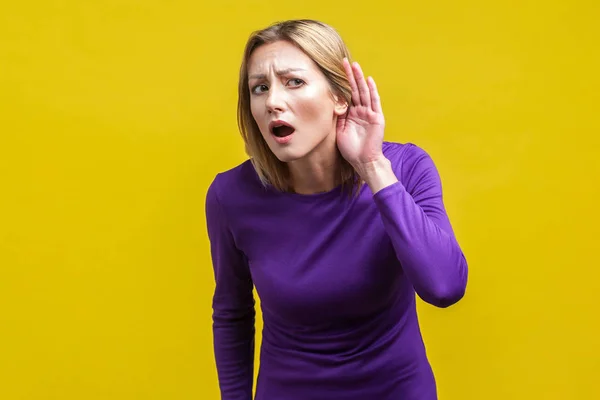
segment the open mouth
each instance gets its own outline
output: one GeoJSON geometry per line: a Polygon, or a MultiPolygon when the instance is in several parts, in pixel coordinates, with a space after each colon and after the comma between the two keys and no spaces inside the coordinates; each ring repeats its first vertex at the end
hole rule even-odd
{"type": "Polygon", "coordinates": [[[279,138],[283,138],[289,136],[294,133],[295,129],[290,125],[286,123],[282,122],[276,122],[271,124],[271,131],[273,135],[279,138]]]}

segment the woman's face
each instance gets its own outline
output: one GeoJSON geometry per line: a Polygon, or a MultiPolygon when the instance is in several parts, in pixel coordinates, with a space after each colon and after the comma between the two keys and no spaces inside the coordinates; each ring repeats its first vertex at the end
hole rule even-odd
{"type": "Polygon", "coordinates": [[[324,75],[317,66],[305,53],[289,42],[279,41],[269,44],[263,45],[255,49],[248,62],[248,70],[251,111],[264,139],[277,158],[284,162],[299,160],[314,152],[328,139],[335,141],[337,116],[346,112],[345,101],[336,101],[336,97],[332,96],[330,86],[324,75]]]}

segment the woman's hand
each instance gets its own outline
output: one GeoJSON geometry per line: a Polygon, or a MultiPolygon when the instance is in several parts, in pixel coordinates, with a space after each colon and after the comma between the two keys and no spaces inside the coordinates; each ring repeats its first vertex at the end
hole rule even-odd
{"type": "Polygon", "coordinates": [[[343,62],[351,86],[352,94],[352,102],[349,106],[346,114],[338,118],[337,125],[337,144],[342,155],[351,165],[355,166],[372,162],[383,156],[382,147],[385,123],[379,96],[374,80],[370,77],[366,80],[358,63],[350,64],[346,58],[343,62]]]}
{"type": "Polygon", "coordinates": [[[355,62],[351,65],[348,60],[344,59],[344,67],[349,80],[352,92],[352,101],[345,115],[339,117],[337,123],[337,144],[341,154],[348,161],[371,188],[374,193],[384,187],[397,181],[389,162],[383,154],[382,149],[384,134],[385,121],[377,88],[372,76],[366,80],[359,64],[355,62]]]}

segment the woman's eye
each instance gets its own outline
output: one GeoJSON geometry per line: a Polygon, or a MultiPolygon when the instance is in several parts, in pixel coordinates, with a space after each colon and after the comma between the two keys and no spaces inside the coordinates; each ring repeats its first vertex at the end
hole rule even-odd
{"type": "Polygon", "coordinates": [[[252,90],[252,92],[258,94],[263,92],[269,89],[268,88],[266,85],[256,85],[252,90]]]}
{"type": "Polygon", "coordinates": [[[293,79],[291,79],[287,82],[292,86],[300,86],[305,83],[304,82],[303,80],[297,78],[293,79]]]}

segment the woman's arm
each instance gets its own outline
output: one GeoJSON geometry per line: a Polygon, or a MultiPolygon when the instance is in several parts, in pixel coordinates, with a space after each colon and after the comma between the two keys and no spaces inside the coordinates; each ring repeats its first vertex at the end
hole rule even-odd
{"type": "Polygon", "coordinates": [[[467,262],[455,238],[443,205],[441,185],[437,170],[429,156],[414,145],[408,148],[415,157],[411,160],[402,160],[401,164],[404,171],[409,171],[406,176],[396,176],[389,159],[384,156],[383,143],[385,124],[381,101],[375,81],[370,77],[366,79],[360,65],[344,59],[343,63],[351,90],[351,101],[345,114],[339,116],[337,120],[336,138],[338,147],[342,155],[353,167],[370,188],[396,252],[398,259],[416,291],[424,301],[440,307],[446,307],[458,301],[465,293],[467,277],[467,262]],[[408,181],[416,183],[407,187],[408,181]]]}
{"type": "Polygon", "coordinates": [[[456,239],[444,206],[440,177],[434,163],[428,154],[418,147],[411,144],[406,150],[402,158],[402,166],[405,176],[399,182],[387,158],[381,165],[360,172],[371,188],[386,230],[393,244],[397,256],[404,270],[418,295],[426,302],[439,307],[446,307],[455,303],[463,297],[466,289],[468,270],[466,259],[456,239]]]}
{"type": "Polygon", "coordinates": [[[252,400],[254,355],[255,325],[255,313],[253,291],[253,284],[244,254],[236,246],[219,199],[217,178],[208,189],[206,201],[206,219],[216,286],[213,297],[213,321],[214,351],[222,400],[252,400]]]}

